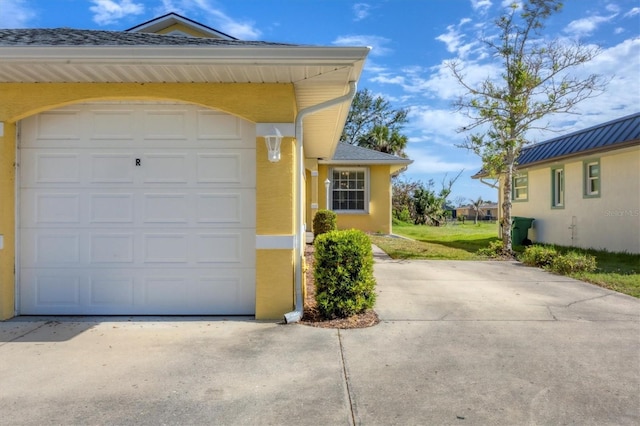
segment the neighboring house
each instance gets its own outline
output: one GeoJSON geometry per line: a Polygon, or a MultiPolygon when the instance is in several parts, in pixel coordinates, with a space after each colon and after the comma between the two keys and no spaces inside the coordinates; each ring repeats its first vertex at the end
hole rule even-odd
{"type": "MultiPolygon", "coordinates": [[[[498,203],[483,203],[479,208],[480,211],[478,215],[478,220],[497,220],[498,214],[498,203]]],[[[456,208],[456,213],[455,217],[460,218],[464,217],[466,221],[467,220],[474,220],[476,216],[475,207],[471,204],[462,206],[456,208]]]]}
{"type": "MultiPolygon", "coordinates": [[[[529,237],[532,241],[585,248],[605,249],[610,251],[640,253],[640,112],[624,117],[524,148],[518,159],[518,174],[513,178],[512,193],[512,216],[518,216],[534,218],[533,227],[529,232],[529,237]]],[[[499,193],[502,203],[502,189],[499,193]]]]}
{"type": "Polygon", "coordinates": [[[299,319],[302,306],[305,205],[305,161],[315,165],[319,158],[333,158],[369,48],[306,46],[239,40],[176,14],[169,14],[123,32],[68,29],[0,29],[0,279],[0,320],[17,315],[201,314],[254,315],[258,319],[299,319]],[[281,143],[281,151],[268,154],[266,142],[281,143]]]}
{"type": "Polygon", "coordinates": [[[307,159],[307,218],[307,230],[312,232],[312,219],[318,209],[329,209],[337,213],[337,224],[339,229],[358,229],[368,232],[391,233],[392,213],[392,189],[391,178],[412,163],[412,160],[345,143],[339,143],[332,159],[307,159]]]}

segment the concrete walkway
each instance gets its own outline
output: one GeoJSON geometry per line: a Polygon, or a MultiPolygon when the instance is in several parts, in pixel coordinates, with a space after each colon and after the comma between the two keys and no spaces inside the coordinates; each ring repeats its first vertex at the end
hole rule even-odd
{"type": "Polygon", "coordinates": [[[335,330],[254,321],[250,318],[113,318],[20,318],[0,323],[0,425],[85,424],[197,425],[212,424],[247,425],[419,425],[633,425],[640,424],[640,300],[511,262],[393,261],[377,251],[375,268],[379,294],[377,311],[383,322],[374,327],[356,330],[335,330]]]}

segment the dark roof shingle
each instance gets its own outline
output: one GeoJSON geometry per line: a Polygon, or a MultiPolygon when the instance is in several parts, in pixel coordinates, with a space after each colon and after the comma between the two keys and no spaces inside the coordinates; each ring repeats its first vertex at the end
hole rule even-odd
{"type": "Polygon", "coordinates": [[[337,146],[335,153],[332,159],[334,161],[369,162],[376,162],[401,163],[411,163],[411,160],[394,155],[389,154],[341,142],[337,146]]]}
{"type": "Polygon", "coordinates": [[[118,31],[90,30],[83,30],[67,28],[55,28],[51,29],[0,29],[0,46],[6,47],[13,46],[119,46],[123,45],[138,46],[298,46],[298,45],[257,41],[230,40],[210,38],[201,38],[118,31]]]}

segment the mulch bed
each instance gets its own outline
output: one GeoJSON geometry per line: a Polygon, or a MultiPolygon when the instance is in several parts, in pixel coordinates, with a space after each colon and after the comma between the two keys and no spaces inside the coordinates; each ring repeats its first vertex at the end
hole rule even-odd
{"type": "Polygon", "coordinates": [[[304,314],[300,323],[305,325],[322,328],[352,329],[353,328],[364,328],[374,326],[380,322],[378,316],[374,310],[368,310],[363,313],[346,318],[333,319],[331,320],[324,319],[317,308],[315,297],[315,285],[313,273],[314,255],[314,248],[312,244],[306,244],[305,257],[307,266],[306,277],[306,297],[304,303],[304,314]]]}

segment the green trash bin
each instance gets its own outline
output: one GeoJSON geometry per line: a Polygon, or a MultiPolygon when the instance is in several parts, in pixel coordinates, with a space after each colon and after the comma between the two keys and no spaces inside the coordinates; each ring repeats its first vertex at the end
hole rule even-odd
{"type": "Polygon", "coordinates": [[[514,216],[512,219],[512,244],[521,246],[528,237],[528,231],[531,227],[534,220],[533,218],[520,217],[514,216]]]}

